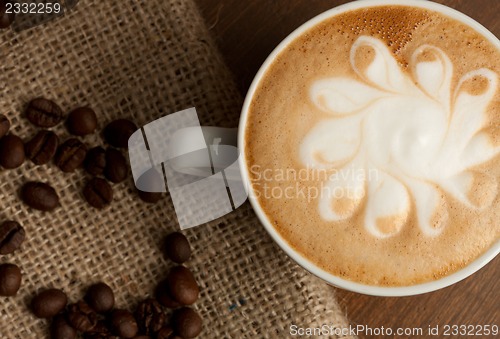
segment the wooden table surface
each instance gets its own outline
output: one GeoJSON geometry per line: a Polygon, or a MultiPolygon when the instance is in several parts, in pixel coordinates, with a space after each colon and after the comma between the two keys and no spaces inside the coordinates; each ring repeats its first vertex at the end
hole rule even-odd
{"type": "MultiPolygon", "coordinates": [[[[495,324],[500,326],[500,297],[498,280],[500,279],[500,258],[498,257],[484,268],[469,278],[448,288],[418,296],[393,298],[367,296],[338,289],[336,291],[339,301],[353,325],[365,325],[372,328],[421,328],[426,332],[429,326],[460,325],[467,324],[478,325],[495,324]]],[[[245,94],[256,72],[267,56],[281,40],[301,24],[316,15],[328,9],[350,1],[300,0],[196,0],[204,17],[214,36],[221,52],[234,75],[243,96],[245,94]]],[[[500,0],[438,0],[437,2],[450,6],[474,18],[496,35],[500,37],[500,0]]],[[[360,337],[370,338],[375,336],[365,335],[360,337]]]]}

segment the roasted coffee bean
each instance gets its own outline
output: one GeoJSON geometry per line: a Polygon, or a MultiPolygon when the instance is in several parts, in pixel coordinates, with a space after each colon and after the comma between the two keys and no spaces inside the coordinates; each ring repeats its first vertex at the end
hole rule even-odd
{"type": "Polygon", "coordinates": [[[58,167],[64,172],[72,172],[78,168],[82,165],[85,159],[87,151],[87,146],[79,140],[75,138],[72,138],[67,140],[59,147],[55,158],[55,162],[58,167]]]}
{"type": "Polygon", "coordinates": [[[7,264],[9,263],[0,265],[0,296],[12,296],[16,295],[21,285],[22,277],[21,271],[19,267],[13,264],[7,264]]]}
{"type": "Polygon", "coordinates": [[[90,307],[99,313],[104,313],[110,311],[114,307],[115,301],[114,294],[111,288],[106,284],[101,282],[93,285],[88,289],[85,299],[90,307]]]}
{"type": "Polygon", "coordinates": [[[92,330],[96,326],[98,322],[98,317],[96,313],[90,307],[90,306],[83,301],[80,301],[74,304],[73,304],[68,307],[68,314],[67,316],[68,320],[73,327],[79,331],[84,332],[88,332],[92,330]]]}
{"type": "Polygon", "coordinates": [[[157,170],[154,168],[152,168],[143,173],[138,179],[136,183],[138,194],[141,200],[150,203],[154,203],[158,202],[162,198],[162,194],[165,190],[165,184],[163,179],[163,175],[157,170]]]}
{"type": "Polygon", "coordinates": [[[164,280],[157,285],[155,293],[155,297],[157,301],[165,307],[173,309],[182,306],[182,304],[175,300],[174,299],[171,295],[170,291],[169,290],[168,281],[164,280]]]}
{"type": "Polygon", "coordinates": [[[127,119],[118,119],[111,122],[105,127],[104,132],[104,137],[107,142],[111,145],[115,147],[122,148],[128,148],[128,141],[131,135],[138,129],[136,125],[131,121],[127,119]]]}
{"type": "Polygon", "coordinates": [[[136,321],[133,315],[129,311],[120,309],[112,312],[111,316],[111,320],[112,326],[116,334],[124,338],[132,338],[137,335],[138,331],[138,326],[136,321]]]}
{"type": "Polygon", "coordinates": [[[116,150],[117,149],[108,148],[105,155],[106,159],[106,164],[104,172],[106,178],[113,183],[117,183],[121,182],[127,178],[128,170],[128,166],[127,162],[125,158],[120,151],[116,150]]]}
{"type": "Polygon", "coordinates": [[[50,331],[51,339],[77,339],[77,333],[75,329],[70,325],[64,314],[59,314],[54,317],[52,321],[50,331]]]}
{"type": "Polygon", "coordinates": [[[93,207],[101,209],[107,206],[112,202],[113,196],[113,192],[112,188],[108,182],[104,179],[95,177],[91,179],[83,189],[83,194],[88,203],[93,207]]]}
{"type": "Polygon", "coordinates": [[[152,334],[158,332],[162,328],[165,323],[166,318],[162,308],[160,304],[156,300],[152,299],[146,299],[139,304],[136,310],[135,315],[140,329],[142,333],[148,334],[152,334]]]}
{"type": "Polygon", "coordinates": [[[201,333],[202,327],[202,320],[198,313],[192,309],[187,307],[183,307],[174,311],[172,319],[174,330],[178,334],[182,337],[187,339],[196,337],[201,333]]]}
{"type": "Polygon", "coordinates": [[[103,320],[101,320],[97,322],[97,324],[87,333],[91,333],[98,334],[96,333],[103,334],[111,334],[111,330],[109,329],[107,323],[103,320]]]}
{"type": "Polygon", "coordinates": [[[23,242],[25,238],[25,231],[23,227],[18,223],[14,221],[4,221],[0,226],[0,255],[4,255],[12,253],[20,247],[23,242]]]}
{"type": "Polygon", "coordinates": [[[178,232],[173,232],[166,237],[165,242],[165,251],[168,257],[173,261],[177,263],[182,263],[190,259],[191,253],[191,248],[188,240],[182,233],[178,232]]]}
{"type": "MultiPolygon", "coordinates": [[[[9,130],[11,125],[9,120],[5,115],[1,114],[0,115],[0,138],[1,138],[7,134],[9,130]]],[[[2,0],[0,0],[1,3],[2,0]]]]}
{"type": "Polygon", "coordinates": [[[52,288],[47,290],[43,291],[33,298],[31,304],[31,309],[33,314],[39,318],[50,318],[54,316],[60,312],[66,307],[68,299],[65,293],[61,290],[52,288]]]}
{"type": "Polygon", "coordinates": [[[156,339],[170,339],[174,337],[175,336],[173,328],[169,326],[164,326],[157,334],[156,339]]]}
{"type": "Polygon", "coordinates": [[[171,295],[174,299],[182,304],[186,305],[190,305],[194,303],[198,298],[199,292],[199,288],[197,283],[191,271],[187,268],[183,266],[176,266],[171,269],[166,278],[168,289],[171,295]]]}
{"type": "Polygon", "coordinates": [[[29,206],[35,209],[43,211],[51,211],[55,209],[59,204],[59,198],[55,190],[49,185],[45,183],[39,182],[28,182],[21,188],[21,199],[29,206]]]}
{"type": "Polygon", "coordinates": [[[95,113],[91,108],[87,107],[81,107],[74,110],[68,115],[67,122],[67,127],[69,132],[74,135],[81,136],[93,133],[97,127],[97,117],[95,113]]]}
{"type": "MultiPolygon", "coordinates": [[[[147,335],[138,335],[140,336],[136,336],[132,339],[153,339],[153,338],[147,335]]],[[[157,336],[156,338],[158,338],[157,336]]]]}
{"type": "Polygon", "coordinates": [[[111,330],[109,329],[107,324],[103,321],[99,321],[93,329],[83,335],[84,339],[119,339],[119,337],[112,334],[111,330]]]}
{"type": "Polygon", "coordinates": [[[11,25],[15,18],[15,14],[11,11],[11,13],[7,13],[7,3],[11,3],[11,1],[5,0],[0,0],[0,29],[4,29],[9,27],[11,25]]]}
{"type": "Polygon", "coordinates": [[[25,145],[25,149],[26,155],[34,164],[39,165],[45,164],[49,162],[54,156],[56,152],[59,145],[59,139],[57,135],[53,132],[48,130],[41,130],[29,141],[25,145]]]}
{"type": "Polygon", "coordinates": [[[29,103],[26,112],[26,116],[29,121],[36,126],[45,128],[52,127],[60,123],[63,117],[63,112],[61,108],[54,102],[50,100],[43,98],[36,98],[29,103]]]}
{"type": "Polygon", "coordinates": [[[97,176],[103,174],[106,166],[106,152],[103,148],[98,146],[93,148],[88,151],[84,164],[85,169],[90,175],[97,176]]]}
{"type": "Polygon", "coordinates": [[[84,339],[120,339],[120,337],[113,335],[109,333],[101,333],[87,332],[89,333],[85,333],[83,336],[84,339]]]}
{"type": "Polygon", "coordinates": [[[0,165],[7,169],[13,169],[18,167],[24,162],[25,158],[25,154],[24,145],[22,139],[17,136],[12,134],[9,134],[0,139],[0,165]]]}

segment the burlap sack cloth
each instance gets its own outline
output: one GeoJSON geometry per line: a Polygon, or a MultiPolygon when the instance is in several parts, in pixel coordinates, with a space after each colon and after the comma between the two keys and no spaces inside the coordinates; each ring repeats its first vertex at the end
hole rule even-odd
{"type": "MultiPolygon", "coordinates": [[[[202,124],[229,127],[236,127],[240,111],[241,99],[192,0],[104,1],[82,1],[69,15],[17,35],[10,30],[0,32],[0,112],[6,114],[13,124],[12,132],[27,140],[37,131],[22,115],[26,104],[33,97],[42,96],[56,100],[66,112],[81,105],[89,105],[97,111],[101,127],[116,117],[128,117],[141,126],[166,114],[196,106],[202,124]]],[[[104,281],[115,289],[118,307],[133,309],[140,300],[152,295],[155,286],[165,275],[172,263],[164,259],[161,250],[161,238],[178,227],[169,194],[156,205],[145,204],[136,197],[131,176],[125,183],[114,185],[115,199],[111,206],[100,212],[83,201],[81,190],[88,178],[83,170],[64,175],[54,164],[39,166],[27,162],[17,170],[1,170],[0,220],[11,219],[19,221],[26,229],[27,239],[20,251],[0,258],[0,262],[13,262],[22,268],[24,281],[17,296],[0,300],[0,338],[47,338],[48,322],[36,319],[28,310],[29,301],[36,292],[47,287],[62,288],[74,303],[83,296],[86,287],[93,282],[104,281]],[[32,211],[18,199],[20,185],[29,180],[45,181],[54,186],[61,198],[61,206],[53,213],[32,211]]],[[[306,327],[326,325],[347,326],[346,318],[336,302],[333,289],[297,266],[274,244],[247,203],[231,214],[205,225],[186,231],[194,250],[192,260],[186,264],[193,270],[202,291],[195,307],[205,319],[201,338],[288,338],[291,324],[306,327]]],[[[91,146],[105,144],[97,133],[84,139],[91,146]]],[[[63,140],[69,136],[62,124],[55,129],[63,140]]]]}

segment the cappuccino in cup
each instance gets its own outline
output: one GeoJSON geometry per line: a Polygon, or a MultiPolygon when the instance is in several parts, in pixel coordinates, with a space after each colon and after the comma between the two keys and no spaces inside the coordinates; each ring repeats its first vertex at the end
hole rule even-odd
{"type": "Polygon", "coordinates": [[[500,232],[500,49],[488,39],[466,24],[433,10],[405,5],[381,5],[354,9],[325,19],[293,40],[277,55],[259,82],[249,107],[245,130],[244,155],[252,191],[266,217],[279,234],[292,248],[321,269],[344,279],[372,286],[408,286],[440,279],[466,266],[480,256],[498,241],[500,232]]]}

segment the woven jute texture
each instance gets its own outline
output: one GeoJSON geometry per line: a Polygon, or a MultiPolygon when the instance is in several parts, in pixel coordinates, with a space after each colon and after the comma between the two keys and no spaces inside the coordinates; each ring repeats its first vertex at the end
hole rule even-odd
{"type": "MultiPolygon", "coordinates": [[[[190,0],[104,1],[81,1],[73,11],[61,18],[30,30],[15,34],[9,30],[0,33],[0,112],[8,116],[13,126],[11,131],[27,141],[37,130],[22,116],[28,100],[41,96],[53,99],[67,112],[80,105],[90,105],[97,113],[101,127],[117,117],[130,118],[140,126],[163,116],[192,106],[196,106],[202,124],[229,127],[237,126],[241,103],[241,98],[213,43],[196,7],[190,0]]],[[[0,300],[0,338],[47,338],[48,322],[33,317],[28,307],[31,298],[36,292],[49,287],[63,288],[72,302],[79,300],[92,282],[105,281],[115,290],[118,307],[132,309],[140,300],[152,295],[155,285],[163,278],[172,264],[162,256],[161,238],[178,227],[172,202],[168,194],[157,204],[151,205],[137,199],[131,176],[125,183],[113,185],[115,197],[112,205],[102,211],[91,208],[83,199],[81,191],[88,177],[83,170],[64,175],[54,164],[38,166],[26,161],[19,169],[0,171],[0,220],[13,219],[25,226],[27,238],[20,251],[0,258],[0,262],[10,262],[21,266],[23,273],[23,284],[17,296],[0,300]],[[32,210],[19,201],[19,188],[28,180],[46,181],[56,189],[61,199],[61,206],[51,214],[32,210]]],[[[291,324],[303,327],[349,325],[336,302],[333,289],[298,267],[274,244],[247,203],[236,211],[209,224],[185,231],[193,246],[193,257],[186,265],[194,271],[201,290],[200,298],[194,306],[204,318],[204,328],[200,338],[288,338],[291,324]]],[[[104,145],[102,137],[97,133],[83,139],[89,146],[104,145]]],[[[54,129],[62,139],[69,137],[62,123],[54,129]]]]}

